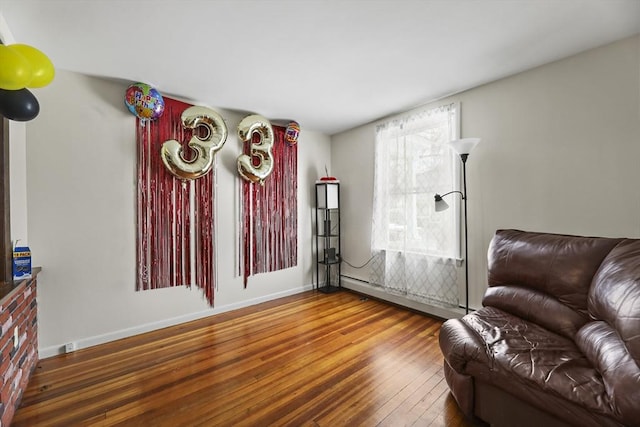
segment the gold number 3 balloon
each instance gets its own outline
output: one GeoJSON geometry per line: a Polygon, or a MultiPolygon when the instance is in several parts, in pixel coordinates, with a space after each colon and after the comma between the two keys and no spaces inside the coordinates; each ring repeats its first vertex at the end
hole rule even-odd
{"type": "Polygon", "coordinates": [[[211,109],[199,106],[192,106],[184,111],[181,116],[182,124],[186,128],[195,130],[188,144],[196,153],[195,158],[189,161],[185,160],[182,146],[177,140],[166,140],[161,147],[161,158],[166,168],[175,176],[183,180],[196,179],[205,175],[213,168],[215,154],[225,143],[227,136],[227,128],[223,119],[218,113],[211,109]],[[204,129],[204,136],[200,135],[198,127],[204,129]]]}
{"type": "Polygon", "coordinates": [[[237,163],[239,174],[248,181],[253,182],[259,182],[262,186],[264,181],[273,170],[273,161],[272,148],[274,141],[274,136],[271,124],[267,119],[259,115],[249,115],[242,120],[238,126],[238,137],[244,142],[251,142],[250,154],[243,154],[238,157],[237,163]],[[258,133],[260,137],[260,141],[256,142],[252,141],[254,133],[258,133]]]}

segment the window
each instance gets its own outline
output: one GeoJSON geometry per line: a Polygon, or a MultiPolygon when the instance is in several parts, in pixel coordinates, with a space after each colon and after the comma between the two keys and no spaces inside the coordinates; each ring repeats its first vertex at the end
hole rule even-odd
{"type": "Polygon", "coordinates": [[[459,105],[455,103],[430,109],[415,110],[392,119],[376,127],[374,199],[372,237],[372,248],[378,259],[373,275],[378,284],[399,292],[425,299],[457,304],[457,280],[454,260],[460,259],[460,200],[456,196],[447,200],[451,208],[445,211],[436,213],[434,207],[434,194],[460,189],[460,159],[446,144],[459,136],[459,105]],[[430,281],[442,282],[426,285],[430,281]]]}
{"type": "Polygon", "coordinates": [[[458,132],[457,103],[441,107],[408,114],[377,127],[375,157],[374,220],[373,249],[406,251],[446,258],[460,258],[459,212],[459,199],[450,198],[453,209],[436,213],[434,209],[434,193],[444,193],[458,188],[460,169],[458,156],[447,146],[447,142],[457,138],[458,132]]]}

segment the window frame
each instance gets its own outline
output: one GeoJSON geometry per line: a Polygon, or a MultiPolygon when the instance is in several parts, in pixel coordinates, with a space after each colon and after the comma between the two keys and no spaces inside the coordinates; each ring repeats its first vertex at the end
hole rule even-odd
{"type": "MultiPolygon", "coordinates": [[[[420,215],[418,198],[424,197],[422,205],[426,202],[429,209],[433,209],[433,196],[437,193],[442,194],[454,191],[461,191],[462,166],[458,155],[448,148],[448,154],[439,154],[438,156],[446,157],[451,174],[451,187],[432,189],[421,191],[412,191],[407,182],[419,179],[420,168],[415,168],[416,161],[410,167],[405,167],[406,173],[411,172],[411,176],[405,176],[405,187],[399,191],[394,191],[394,187],[389,189],[389,197],[397,196],[403,199],[407,205],[411,200],[412,206],[401,206],[405,216],[403,225],[395,225],[396,230],[405,234],[404,247],[401,251],[420,253],[427,256],[460,261],[462,257],[462,200],[454,194],[453,197],[448,197],[447,202],[450,206],[450,213],[453,223],[450,230],[454,232],[453,241],[453,248],[447,250],[435,248],[419,248],[419,232],[425,220],[434,223],[433,218],[447,215],[447,213],[438,213],[434,215],[420,215]]],[[[452,102],[437,106],[412,110],[389,119],[382,126],[389,126],[396,121],[413,120],[412,115],[426,114],[430,111],[448,107],[453,113],[449,138],[453,140],[458,139],[460,134],[460,102],[452,102]]],[[[387,237],[385,242],[372,243],[372,250],[395,250],[389,233],[393,232],[391,214],[397,206],[388,206],[387,216],[387,237]]],[[[420,138],[426,129],[417,129],[406,133],[401,132],[394,138],[402,138],[405,150],[407,146],[407,138],[420,138]]],[[[374,205],[374,217],[377,209],[374,205]]],[[[447,143],[441,143],[444,147],[447,143]]],[[[376,151],[378,148],[376,140],[376,151]]],[[[380,155],[376,152],[375,156],[380,155]]]]}

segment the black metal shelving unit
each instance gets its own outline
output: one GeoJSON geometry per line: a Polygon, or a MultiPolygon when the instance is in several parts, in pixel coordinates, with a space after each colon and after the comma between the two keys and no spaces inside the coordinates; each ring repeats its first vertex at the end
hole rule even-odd
{"type": "Polygon", "coordinates": [[[316,182],[315,236],[316,268],[316,290],[325,293],[331,293],[341,290],[341,279],[340,208],[340,183],[335,181],[316,182]]]}

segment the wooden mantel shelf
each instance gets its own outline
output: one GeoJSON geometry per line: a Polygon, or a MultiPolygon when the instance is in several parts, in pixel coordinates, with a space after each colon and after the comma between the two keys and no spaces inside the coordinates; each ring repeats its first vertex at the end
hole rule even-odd
{"type": "Polygon", "coordinates": [[[15,281],[7,282],[1,282],[0,287],[0,305],[5,299],[5,298],[9,297],[15,289],[17,289],[22,282],[34,279],[41,270],[41,267],[34,267],[32,270],[32,274],[30,278],[27,278],[15,281]]]}

